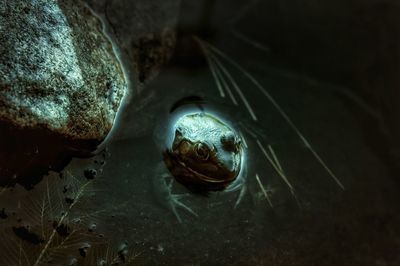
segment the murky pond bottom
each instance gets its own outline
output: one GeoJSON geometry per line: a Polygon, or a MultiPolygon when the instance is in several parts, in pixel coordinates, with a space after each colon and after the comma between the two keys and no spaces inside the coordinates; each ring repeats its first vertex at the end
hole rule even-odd
{"type": "Polygon", "coordinates": [[[1,215],[3,262],[11,266],[17,261],[23,261],[22,265],[47,263],[55,265],[81,264],[86,265],[121,263],[141,265],[203,265],[207,264],[260,265],[347,265],[353,264],[368,265],[381,261],[395,264],[399,217],[397,203],[398,198],[391,171],[370,147],[363,128],[335,91],[322,88],[320,84],[283,76],[260,69],[252,72],[260,84],[269,91],[339,180],[335,180],[318,161],[273,105],[231,66],[227,68],[236,79],[257,117],[255,122],[242,101],[235,105],[229,97],[221,98],[211,71],[207,66],[189,71],[172,66],[163,70],[158,78],[149,84],[146,96],[134,98],[128,103],[112,138],[98,155],[89,159],[74,159],[60,174],[50,173],[31,192],[19,187],[2,191],[3,211],[1,215]],[[164,121],[172,105],[183,96],[199,95],[205,99],[204,108],[218,113],[243,133],[248,145],[246,191],[240,202],[236,205],[240,192],[213,192],[206,196],[193,194],[172,178],[171,193],[185,195],[179,200],[194,211],[196,215],[178,207],[179,221],[154,180],[160,177],[157,167],[164,162],[158,141],[163,132],[158,125],[164,121]],[[278,172],[265,154],[275,157],[286,180],[278,172]]]}

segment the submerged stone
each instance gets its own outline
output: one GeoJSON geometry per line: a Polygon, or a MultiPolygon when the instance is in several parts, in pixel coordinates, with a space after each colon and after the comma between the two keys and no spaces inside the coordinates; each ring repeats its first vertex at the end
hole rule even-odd
{"type": "Polygon", "coordinates": [[[49,169],[60,168],[67,159],[68,155],[82,155],[90,153],[103,141],[111,129],[124,96],[128,88],[122,67],[114,51],[112,44],[103,31],[102,23],[85,4],[77,0],[34,0],[30,1],[20,0],[6,0],[0,7],[0,129],[2,145],[0,175],[19,177],[24,175],[21,171],[28,173],[28,169],[36,168],[35,175],[39,174],[40,160],[49,169]]]}

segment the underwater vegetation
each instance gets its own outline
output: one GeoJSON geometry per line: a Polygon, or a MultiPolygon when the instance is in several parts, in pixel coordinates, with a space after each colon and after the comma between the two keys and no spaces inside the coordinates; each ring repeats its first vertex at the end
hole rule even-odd
{"type": "MultiPolygon", "coordinates": [[[[68,170],[60,173],[51,173],[38,185],[31,192],[18,185],[13,188],[4,188],[1,192],[1,201],[3,205],[1,225],[1,240],[2,256],[0,261],[2,265],[118,265],[124,263],[130,264],[137,255],[128,249],[128,243],[122,243],[118,246],[110,243],[104,235],[98,232],[98,226],[99,220],[109,209],[90,208],[86,205],[89,199],[97,196],[95,183],[101,178],[102,167],[106,158],[106,152],[91,160],[92,168],[72,173],[68,170]]],[[[111,206],[116,209],[119,206],[111,206]]]]}

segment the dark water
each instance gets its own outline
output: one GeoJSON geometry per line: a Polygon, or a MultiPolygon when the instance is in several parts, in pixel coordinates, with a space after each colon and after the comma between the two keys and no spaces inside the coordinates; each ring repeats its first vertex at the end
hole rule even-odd
{"type": "MultiPolygon", "coordinates": [[[[400,264],[398,186],[396,171],[396,160],[391,158],[387,144],[392,142],[383,139],[377,119],[377,108],[343,83],[333,82],[336,77],[325,78],[317,71],[302,68],[279,53],[266,51],[267,42],[253,33],[264,17],[253,15],[266,5],[256,5],[246,19],[250,21],[235,27],[260,40],[244,40],[228,30],[227,16],[232,19],[236,4],[229,8],[230,13],[223,12],[225,6],[217,3],[208,24],[196,31],[224,54],[214,53],[226,70],[237,83],[257,118],[256,122],[232,85],[238,104],[233,104],[228,94],[221,98],[210,68],[197,42],[187,32],[195,19],[183,12],[176,52],[170,63],[162,68],[159,75],[146,85],[142,93],[134,96],[126,105],[113,134],[98,155],[87,159],[75,159],[60,173],[50,173],[30,192],[19,186],[2,191],[1,229],[2,265],[33,265],[37,262],[59,265],[68,265],[76,260],[79,265],[95,265],[103,259],[107,264],[124,262],[129,265],[337,265],[396,265],[400,264]],[[164,133],[159,125],[167,121],[169,108],[180,98],[194,95],[205,99],[204,109],[217,113],[243,133],[249,147],[247,161],[248,166],[247,191],[239,205],[234,207],[240,192],[224,193],[212,193],[207,197],[190,194],[181,201],[196,213],[197,217],[182,209],[178,209],[182,222],[167,207],[155,182],[160,174],[156,169],[162,162],[162,155],[157,141],[164,133]],[[311,145],[307,146],[277,108],[242,71],[223,58],[225,54],[249,72],[274,99],[311,145]],[[292,188],[282,178],[264,155],[256,140],[266,148],[271,145],[292,188]],[[320,156],[339,181],[334,179],[310,151],[310,146],[320,156]],[[271,207],[256,177],[256,173],[269,197],[271,207]]],[[[176,181],[173,185],[173,194],[190,193],[176,181]]],[[[183,11],[192,12],[196,8],[184,2],[183,11]]],[[[327,61],[326,68],[334,68],[327,61]]]]}

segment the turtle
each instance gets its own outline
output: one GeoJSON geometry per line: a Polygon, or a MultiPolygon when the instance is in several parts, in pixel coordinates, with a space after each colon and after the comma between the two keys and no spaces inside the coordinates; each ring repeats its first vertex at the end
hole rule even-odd
{"type": "Polygon", "coordinates": [[[162,131],[164,138],[161,148],[163,161],[157,169],[158,173],[154,176],[156,189],[162,201],[175,215],[180,222],[182,221],[176,207],[180,207],[197,216],[193,210],[180,201],[180,199],[191,194],[173,194],[172,187],[174,179],[194,194],[206,196],[213,192],[222,192],[226,193],[240,191],[240,195],[237,200],[236,205],[240,203],[246,189],[246,155],[247,149],[241,134],[226,121],[213,112],[198,111],[185,111],[171,116],[167,123],[166,130],[162,131]]]}

